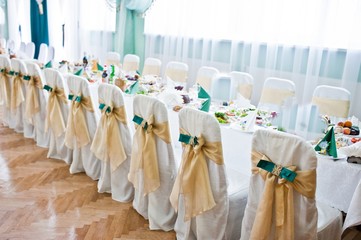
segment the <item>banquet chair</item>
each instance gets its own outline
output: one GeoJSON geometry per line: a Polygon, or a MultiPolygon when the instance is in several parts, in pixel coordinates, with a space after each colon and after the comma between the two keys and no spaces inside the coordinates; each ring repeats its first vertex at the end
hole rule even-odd
{"type": "Polygon", "coordinates": [[[170,63],[169,61],[166,67],[164,77],[166,80],[170,80],[176,82],[176,84],[180,84],[184,86],[183,87],[189,88],[190,86],[187,85],[188,77],[188,66],[186,63],[174,61],[171,61],[170,63]]]}
{"type": "Polygon", "coordinates": [[[40,45],[38,57],[37,58],[38,62],[45,65],[47,62],[46,63],[48,52],[48,45],[44,43],[41,43],[40,45]]]}
{"type": "Polygon", "coordinates": [[[121,57],[119,53],[117,52],[107,52],[106,57],[105,64],[109,66],[112,65],[119,67],[121,67],[121,57]]]}
{"type": "Polygon", "coordinates": [[[34,59],[35,51],[35,44],[34,42],[30,42],[26,44],[25,52],[26,56],[25,58],[28,59],[34,59]]]}
{"type": "Polygon", "coordinates": [[[198,69],[196,79],[196,83],[197,83],[203,87],[207,92],[211,92],[212,80],[218,73],[219,75],[219,70],[213,67],[203,66],[198,69]]]}
{"type": "Polygon", "coordinates": [[[189,108],[184,108],[179,112],[180,140],[183,145],[183,152],[181,165],[170,197],[172,205],[178,213],[174,229],[178,240],[187,239],[240,239],[240,228],[242,221],[244,209],[246,205],[248,189],[248,178],[237,171],[230,169],[226,169],[223,158],[221,132],[218,121],[210,114],[197,110],[189,108]]]}
{"type": "Polygon", "coordinates": [[[4,126],[9,126],[12,124],[11,113],[10,114],[11,107],[10,109],[11,101],[11,81],[12,79],[10,75],[11,67],[11,63],[9,57],[5,55],[0,55],[0,103],[2,100],[3,104],[3,117],[2,122],[4,126]]]}
{"type": "Polygon", "coordinates": [[[129,180],[133,183],[135,190],[135,194],[133,202],[134,209],[145,218],[149,220],[149,228],[152,230],[160,229],[165,231],[169,231],[173,229],[176,218],[176,214],[171,205],[169,198],[173,185],[176,174],[176,166],[175,159],[171,142],[170,131],[168,120],[168,113],[165,104],[158,99],[147,96],[139,95],[134,97],[133,105],[134,115],[133,121],[136,127],[136,131],[133,138],[131,165],[129,175],[129,180]]]}
{"type": "Polygon", "coordinates": [[[0,38],[0,48],[6,49],[7,45],[6,47],[6,39],[4,38],[0,38]]]}
{"type": "Polygon", "coordinates": [[[264,82],[260,100],[259,101],[258,107],[270,107],[275,109],[273,110],[278,110],[282,107],[281,106],[289,104],[295,95],[296,87],[294,83],[290,80],[286,79],[272,77],[268,77],[264,82]]]}
{"type": "Polygon", "coordinates": [[[99,107],[102,113],[100,121],[98,124],[93,141],[91,146],[91,150],[98,159],[101,160],[101,171],[98,183],[98,192],[102,193],[105,192],[111,193],[113,199],[122,202],[130,202],[134,196],[134,188],[128,179],[128,175],[130,167],[131,155],[131,146],[129,126],[127,123],[126,110],[125,110],[123,94],[121,90],[117,86],[104,83],[100,84],[98,90],[99,100],[99,107]]]}
{"type": "Polygon", "coordinates": [[[25,103],[25,115],[26,120],[30,122],[34,127],[34,139],[39,147],[49,148],[49,133],[45,132],[45,123],[47,112],[47,106],[48,92],[42,88],[46,83],[42,72],[38,64],[27,60],[26,65],[28,72],[23,78],[27,83],[27,87],[25,103]]]}
{"type": "Polygon", "coordinates": [[[7,45],[7,49],[9,50],[9,54],[14,53],[16,49],[15,48],[15,41],[13,39],[9,39],[7,45]]]}
{"type": "Polygon", "coordinates": [[[233,90],[232,97],[233,99],[237,99],[240,95],[246,99],[250,100],[252,95],[253,83],[254,81],[253,76],[248,73],[236,71],[233,71],[229,73],[233,82],[233,90]]]}
{"type": "Polygon", "coordinates": [[[242,224],[242,240],[255,239],[336,239],[340,239],[342,226],[342,215],[340,211],[318,202],[316,203],[315,197],[316,187],[316,172],[317,160],[316,153],[311,145],[298,136],[283,132],[273,130],[259,129],[254,134],[252,144],[252,173],[250,181],[248,200],[242,224]]]}
{"type": "Polygon", "coordinates": [[[101,163],[90,150],[90,147],[96,130],[98,119],[97,113],[99,114],[98,110],[94,107],[94,100],[91,91],[90,83],[83,77],[69,74],[67,78],[67,83],[69,90],[68,100],[70,101],[70,108],[65,135],[65,145],[69,148],[73,150],[72,162],[70,166],[70,173],[74,174],[75,173],[84,172],[94,180],[99,179],[101,170],[101,163]]]}
{"type": "Polygon", "coordinates": [[[21,42],[20,44],[19,51],[21,51],[25,53],[26,49],[26,43],[25,42],[21,42]]]}
{"type": "Polygon", "coordinates": [[[212,85],[211,90],[212,88],[211,94],[212,100],[216,102],[227,102],[231,100],[232,82],[232,80],[230,76],[225,74],[217,74],[213,79],[212,81],[212,85]]]}
{"type": "Polygon", "coordinates": [[[139,70],[139,66],[140,60],[139,56],[132,54],[127,54],[124,56],[123,63],[123,69],[125,72],[126,73],[134,75],[139,70]]]}
{"type": "Polygon", "coordinates": [[[325,85],[321,85],[316,87],[313,93],[312,104],[318,106],[319,112],[320,114],[325,115],[331,116],[339,118],[347,118],[349,113],[350,102],[351,94],[347,89],[325,85]]]}
{"type": "Polygon", "coordinates": [[[11,107],[10,114],[12,120],[10,126],[12,128],[17,132],[23,133],[25,138],[35,138],[34,127],[25,116],[25,101],[27,94],[27,82],[22,79],[28,74],[27,68],[24,61],[20,59],[16,58],[11,58],[11,64],[13,72],[11,84],[11,107]]]}
{"type": "Polygon", "coordinates": [[[48,63],[53,61],[55,56],[55,48],[53,46],[49,46],[48,48],[48,52],[47,57],[45,63],[45,64],[49,64],[48,63]]]}
{"type": "Polygon", "coordinates": [[[49,92],[47,108],[46,114],[45,129],[46,132],[49,132],[49,150],[47,156],[49,158],[59,159],[64,161],[68,164],[71,164],[72,160],[72,150],[65,146],[64,140],[65,138],[65,129],[66,129],[69,112],[69,102],[67,99],[69,91],[65,80],[62,74],[58,70],[50,68],[44,69],[44,73],[46,84],[43,88],[49,92]]]}
{"type": "Polygon", "coordinates": [[[142,73],[143,76],[150,75],[156,76],[160,76],[161,66],[161,61],[160,59],[148,57],[145,61],[142,73]]]}

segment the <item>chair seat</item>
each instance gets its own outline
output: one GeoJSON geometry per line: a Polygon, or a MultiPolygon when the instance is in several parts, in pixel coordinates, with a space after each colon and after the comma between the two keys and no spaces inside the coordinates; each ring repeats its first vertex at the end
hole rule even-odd
{"type": "Polygon", "coordinates": [[[317,236],[319,240],[325,239],[341,239],[342,219],[342,215],[340,211],[327,205],[320,202],[316,202],[318,214],[317,231],[317,236]]]}

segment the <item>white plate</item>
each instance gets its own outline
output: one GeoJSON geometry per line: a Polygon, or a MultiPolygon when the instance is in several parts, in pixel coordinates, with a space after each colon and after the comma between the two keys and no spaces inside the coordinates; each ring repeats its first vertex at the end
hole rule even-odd
{"type": "Polygon", "coordinates": [[[338,157],[336,158],[333,157],[333,156],[321,154],[317,152],[316,152],[318,156],[321,156],[319,157],[335,160],[346,159],[347,157],[347,155],[340,153],[338,153],[338,157]]]}

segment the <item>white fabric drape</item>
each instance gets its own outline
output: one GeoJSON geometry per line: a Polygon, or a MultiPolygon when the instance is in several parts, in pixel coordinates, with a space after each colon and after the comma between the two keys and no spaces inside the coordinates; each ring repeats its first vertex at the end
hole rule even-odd
{"type": "Polygon", "coordinates": [[[361,89],[361,75],[360,71],[361,59],[361,27],[361,2],[356,0],[326,0],[288,1],[284,0],[268,1],[264,0],[250,1],[233,1],[229,0],[223,1],[210,0],[206,1],[177,0],[171,1],[157,0],[154,5],[147,13],[145,20],[146,47],[145,56],[158,57],[164,62],[175,60],[184,61],[190,66],[189,77],[194,80],[198,67],[206,65],[215,67],[224,72],[235,70],[249,72],[255,79],[251,103],[258,104],[264,80],[270,76],[290,79],[296,83],[296,96],[298,103],[310,103],[314,88],[318,85],[325,84],[343,87],[349,90],[352,96],[351,102],[350,115],[361,116],[361,109],[356,107],[356,103],[361,101],[361,97],[357,94],[361,89]]]}

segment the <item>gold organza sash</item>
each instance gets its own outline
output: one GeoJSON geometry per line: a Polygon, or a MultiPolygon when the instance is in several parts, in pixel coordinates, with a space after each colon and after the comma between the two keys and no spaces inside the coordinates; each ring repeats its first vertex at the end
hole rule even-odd
{"type": "Polygon", "coordinates": [[[127,124],[126,121],[126,114],[124,106],[117,107],[113,107],[113,105],[105,105],[103,100],[99,98],[100,107],[102,114],[99,125],[98,126],[92,143],[91,150],[97,158],[103,161],[110,161],[111,171],[115,170],[125,161],[127,157],[124,149],[122,141],[119,127],[119,123],[127,124]]]}
{"type": "Polygon", "coordinates": [[[0,101],[3,100],[7,108],[10,108],[11,98],[10,88],[9,81],[9,70],[6,68],[2,69],[1,68],[0,77],[0,92],[1,90],[0,99],[1,97],[0,101]]]}
{"type": "Polygon", "coordinates": [[[288,181],[284,178],[277,177],[277,167],[283,167],[276,165],[276,169],[274,169],[274,174],[263,169],[257,167],[257,165],[261,159],[271,162],[266,156],[258,152],[252,151],[252,173],[261,175],[265,182],[264,189],[257,210],[251,233],[250,239],[267,239],[271,233],[272,222],[275,221],[275,239],[286,240],[290,240],[294,239],[294,214],[293,191],[295,190],[304,196],[313,199],[315,198],[316,182],[316,169],[300,171],[296,171],[296,166],[288,166],[287,169],[296,173],[297,175],[293,182],[288,181]]]}
{"type": "Polygon", "coordinates": [[[178,82],[186,82],[187,80],[187,71],[178,69],[167,69],[165,75],[169,77],[172,80],[178,82]]]}
{"type": "Polygon", "coordinates": [[[142,76],[148,75],[152,75],[159,76],[160,74],[160,66],[156,65],[145,65],[142,73],[144,75],[142,76]]]}
{"type": "Polygon", "coordinates": [[[65,136],[65,144],[68,148],[73,149],[77,146],[79,148],[86,146],[91,141],[86,121],[85,116],[84,110],[94,112],[92,104],[90,97],[84,97],[80,92],[78,95],[74,95],[71,93],[68,99],[72,101],[69,114],[65,136]]]}
{"type": "Polygon", "coordinates": [[[170,137],[170,133],[169,126],[168,122],[159,123],[155,123],[153,114],[150,116],[148,120],[146,120],[140,116],[135,115],[133,120],[136,124],[136,131],[134,137],[132,156],[130,171],[128,177],[129,181],[133,183],[136,188],[138,187],[138,174],[139,170],[143,170],[144,182],[144,195],[154,191],[159,188],[160,184],[159,170],[158,165],[159,164],[157,152],[155,135],[162,139],[162,140],[168,144],[171,142],[170,137]]]}
{"type": "MultiPolygon", "coordinates": [[[[223,155],[221,142],[206,142],[204,138],[201,135],[196,137],[192,137],[188,144],[183,144],[184,148],[182,158],[182,163],[173,188],[170,197],[171,204],[176,211],[178,211],[178,204],[179,194],[184,194],[185,214],[184,221],[187,221],[200,214],[213,208],[216,204],[213,196],[209,178],[209,174],[207,164],[207,158],[219,165],[223,165],[223,155]]],[[[180,129],[181,136],[191,136],[184,129],[180,129]]]]}
{"type": "Polygon", "coordinates": [[[28,80],[27,91],[26,98],[25,113],[26,118],[30,120],[30,122],[32,122],[32,118],[36,113],[40,112],[39,91],[39,89],[43,89],[43,86],[41,80],[39,76],[24,76],[24,80],[28,80]]]}
{"type": "Polygon", "coordinates": [[[53,130],[55,137],[57,137],[61,136],[64,132],[66,128],[64,118],[61,110],[60,103],[61,102],[63,102],[63,104],[67,104],[67,101],[64,89],[59,88],[56,86],[52,88],[46,85],[45,84],[44,89],[48,90],[50,94],[49,94],[47,110],[46,116],[45,131],[47,132],[49,128],[49,127],[53,130]]]}
{"type": "Polygon", "coordinates": [[[136,62],[124,62],[123,65],[123,70],[126,71],[136,71],[138,70],[139,64],[136,62]]]}
{"type": "Polygon", "coordinates": [[[22,87],[23,83],[23,74],[20,72],[14,72],[15,76],[13,79],[11,99],[11,109],[14,110],[23,102],[25,101],[24,95],[22,87]]]}
{"type": "Polygon", "coordinates": [[[350,105],[350,101],[346,100],[341,100],[324,98],[320,97],[313,97],[311,102],[319,107],[319,113],[323,115],[327,115],[336,117],[347,118],[348,116],[349,109],[350,105]]]}
{"type": "Polygon", "coordinates": [[[249,99],[251,98],[253,85],[251,84],[239,84],[238,87],[238,93],[242,95],[244,98],[249,99]]]}
{"type": "Polygon", "coordinates": [[[260,103],[268,103],[278,105],[282,105],[283,101],[285,101],[287,98],[292,97],[295,95],[294,91],[284,89],[268,88],[264,88],[261,95],[260,103]]]}

